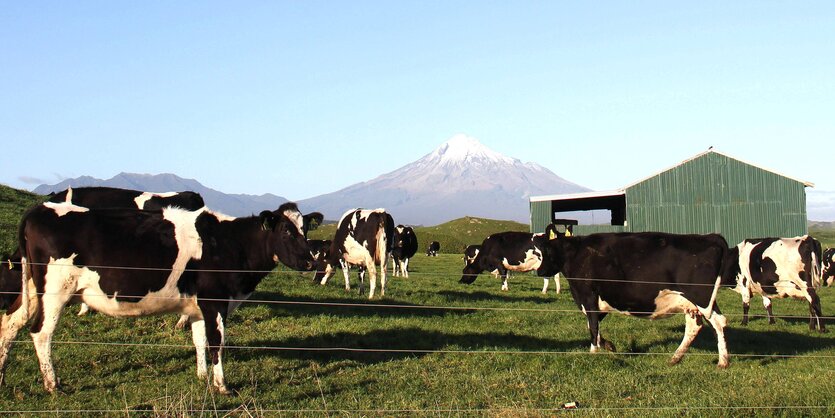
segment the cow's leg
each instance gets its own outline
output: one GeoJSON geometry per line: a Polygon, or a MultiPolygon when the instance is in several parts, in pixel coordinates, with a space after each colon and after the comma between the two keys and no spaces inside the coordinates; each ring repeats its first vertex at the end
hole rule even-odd
{"type": "Polygon", "coordinates": [[[743,326],[747,326],[749,320],[748,316],[750,305],[751,294],[750,290],[746,288],[741,292],[742,300],[743,312],[743,316],[741,324],[743,326]]]}
{"type": "Polygon", "coordinates": [[[775,324],[776,322],[773,314],[772,307],[772,303],[769,297],[768,297],[764,295],[762,296],[763,300],[763,304],[766,310],[769,324],[775,324]]]}
{"type": "Polygon", "coordinates": [[[812,288],[808,288],[808,292],[810,297],[809,310],[810,308],[810,320],[809,325],[811,331],[819,330],[819,332],[826,332],[826,329],[824,321],[822,318],[822,314],[820,302],[820,298],[816,291],[812,288]]]}
{"type": "MultiPolygon", "coordinates": [[[[12,308],[0,317],[0,387],[4,382],[5,370],[7,363],[8,356],[14,341],[18,334],[20,329],[25,325],[28,320],[29,316],[22,308],[21,304],[22,294],[14,304],[12,308]]],[[[30,306],[35,305],[30,302],[30,306]]]]}
{"type": "Polygon", "coordinates": [[[77,316],[82,316],[86,315],[89,311],[89,306],[85,303],[82,302],[80,305],[79,311],[77,314],[77,316]]]}
{"type": "Polygon", "coordinates": [[[175,325],[175,329],[179,330],[183,330],[185,326],[185,324],[190,322],[189,319],[188,315],[181,315],[178,321],[175,325]]]}
{"type": "Polygon", "coordinates": [[[368,298],[371,299],[373,298],[376,288],[377,282],[376,273],[377,273],[375,264],[372,259],[367,266],[367,270],[369,274],[369,294],[368,298]]]}
{"type": "MultiPolygon", "coordinates": [[[[349,274],[349,269],[350,267],[346,261],[342,260],[340,260],[341,269],[343,273],[344,278],[345,288],[346,291],[350,291],[349,274]]],[[[361,288],[362,284],[362,282],[360,286],[361,288]]],[[[362,277],[360,277],[361,279],[362,281],[362,277]]]]}
{"type": "Polygon", "coordinates": [[[409,277],[409,267],[408,269],[409,262],[409,258],[406,258],[404,261],[403,268],[402,266],[404,277],[407,278],[409,277]]]}
{"type": "Polygon", "coordinates": [[[220,394],[229,394],[232,392],[226,387],[224,376],[222,363],[223,351],[223,347],[225,343],[225,329],[224,325],[226,316],[225,305],[216,303],[210,304],[207,303],[200,306],[204,317],[204,326],[208,349],[212,365],[212,385],[220,394]]]}
{"type": "Polygon", "coordinates": [[[718,308],[716,308],[708,321],[715,330],[717,338],[717,345],[719,358],[718,360],[717,367],[723,369],[729,367],[729,353],[728,353],[726,341],[724,333],[724,329],[727,324],[726,318],[719,312],[718,308]]]}
{"type": "Polygon", "coordinates": [[[697,313],[685,313],[685,317],[686,321],[684,335],[682,342],[675,352],[670,361],[672,365],[679,363],[688,350],[694,339],[695,339],[702,327],[702,316],[697,313]]]}
{"type": "MultiPolygon", "coordinates": [[[[386,264],[385,266],[386,260],[383,256],[380,263],[380,297],[385,296],[385,291],[387,282],[386,271],[386,264]]],[[[374,280],[373,277],[372,275],[372,280],[374,280]]]]}
{"type": "Polygon", "coordinates": [[[543,279],[543,283],[542,294],[547,294],[547,290],[549,285],[549,279],[548,277],[544,277],[543,279]]]}
{"type": "Polygon", "coordinates": [[[616,352],[615,346],[611,342],[604,339],[600,334],[599,324],[605,318],[606,314],[605,312],[601,312],[599,306],[597,299],[600,298],[594,293],[591,297],[585,298],[581,304],[581,309],[587,318],[587,324],[591,337],[591,345],[590,352],[595,353],[602,348],[608,351],[616,352]]]}
{"type": "MultiPolygon", "coordinates": [[[[59,385],[52,361],[51,352],[51,346],[52,338],[63,308],[71,298],[74,292],[64,294],[58,286],[48,286],[40,299],[41,310],[36,313],[31,330],[31,334],[44,382],[45,389],[51,393],[57,389],[59,385]]],[[[67,289],[75,289],[75,283],[71,283],[67,289]]]]}
{"type": "Polygon", "coordinates": [[[509,289],[508,282],[508,278],[510,274],[508,270],[502,267],[499,268],[499,273],[502,278],[502,285],[501,290],[504,291],[508,291],[509,289]]]}
{"type": "Polygon", "coordinates": [[[197,372],[197,377],[201,379],[208,379],[208,374],[206,358],[206,352],[208,347],[208,343],[206,335],[206,326],[204,320],[199,317],[189,318],[192,332],[192,337],[196,352],[197,372]]]}
{"type": "Polygon", "coordinates": [[[33,283],[29,278],[28,269],[35,270],[41,268],[38,266],[28,266],[24,257],[23,262],[23,269],[21,285],[21,293],[12,305],[0,319],[0,387],[4,382],[6,365],[11,348],[20,330],[39,309],[39,302],[38,295],[33,283]]]}
{"type": "Polygon", "coordinates": [[[366,270],[364,266],[359,266],[358,269],[358,276],[360,283],[358,287],[358,294],[361,295],[364,293],[365,286],[365,282],[364,280],[366,272],[366,270]]]}

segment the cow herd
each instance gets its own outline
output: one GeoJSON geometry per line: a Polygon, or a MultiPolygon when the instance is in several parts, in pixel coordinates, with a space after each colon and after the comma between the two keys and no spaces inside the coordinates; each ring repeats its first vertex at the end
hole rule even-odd
{"type": "MultiPolygon", "coordinates": [[[[46,203],[34,206],[23,216],[18,234],[19,249],[0,268],[0,308],[5,309],[0,326],[0,381],[2,385],[9,351],[19,331],[28,323],[46,390],[52,392],[59,386],[51,356],[51,339],[65,304],[75,301],[106,315],[128,317],[170,313],[182,315],[179,325],[190,324],[196,353],[198,378],[209,379],[217,392],[228,393],[223,370],[225,331],[230,313],[253,293],[260,281],[280,262],[298,271],[314,271],[314,282],[323,285],[341,268],[346,290],[350,290],[349,268],[358,268],[362,295],[366,273],[369,278],[368,299],[375,297],[379,275],[379,296],[385,296],[389,259],[393,276],[409,277],[409,261],[418,251],[418,240],[412,227],[397,225],[386,210],[351,209],[341,217],[331,240],[306,240],[309,227],[323,222],[321,213],[302,214],[293,202],[255,216],[235,218],[210,211],[198,194],[191,192],[157,194],[110,188],[81,188],[52,195],[46,203]]],[[[591,339],[591,352],[616,348],[600,334],[600,324],[610,311],[653,319],[682,313],[685,319],[685,334],[670,363],[679,363],[703,325],[708,323],[716,332],[719,368],[728,367],[729,356],[724,335],[727,321],[715,301],[720,287],[731,288],[742,295],[745,326],[752,296],[761,295],[770,322],[774,322],[770,298],[790,297],[808,301],[810,330],[826,331],[816,288],[834,281],[835,250],[821,251],[820,243],[810,237],[749,239],[731,248],[721,235],[685,235],[662,233],[606,233],[577,236],[502,231],[466,248],[461,283],[473,283],[479,274],[486,271],[502,278],[502,290],[507,290],[509,272],[534,272],[543,279],[543,294],[553,277],[559,293],[559,274],[568,279],[573,300],[586,317],[591,339]]],[[[436,240],[427,245],[427,256],[437,255],[441,245],[436,240]]]]}

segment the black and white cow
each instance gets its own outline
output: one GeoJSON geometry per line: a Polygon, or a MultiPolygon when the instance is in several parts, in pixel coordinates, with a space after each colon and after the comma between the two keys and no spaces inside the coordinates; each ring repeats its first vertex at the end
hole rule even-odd
{"type": "MultiPolygon", "coordinates": [[[[308,240],[308,245],[310,249],[312,255],[315,261],[315,269],[318,271],[326,269],[326,263],[329,252],[332,245],[332,240],[308,240]]],[[[314,277],[314,282],[318,282],[317,281],[314,277]]]]}
{"type": "MultiPolygon", "coordinates": [[[[190,191],[157,193],[110,187],[85,187],[69,188],[56,194],[51,194],[48,201],[58,203],[65,202],[92,209],[137,209],[159,211],[166,207],[175,207],[192,211],[205,207],[205,202],[200,194],[190,191]]],[[[83,302],[77,315],[84,315],[89,311],[89,307],[83,302]]],[[[181,329],[187,321],[187,317],[183,316],[175,327],[181,329]]]]}
{"type": "Polygon", "coordinates": [[[427,249],[426,255],[429,256],[437,256],[440,249],[440,243],[437,241],[432,241],[429,245],[427,249]]]}
{"type": "Polygon", "coordinates": [[[71,188],[49,196],[49,202],[68,202],[87,208],[132,208],[148,210],[161,210],[166,207],[177,207],[188,210],[196,210],[204,207],[205,203],[201,195],[192,191],[157,193],[107,187],[80,187],[75,189],[71,188]]]}
{"type": "Polygon", "coordinates": [[[821,282],[826,284],[827,286],[831,286],[835,280],[835,248],[827,248],[823,253],[821,261],[821,282]]]}
{"type": "Polygon", "coordinates": [[[207,378],[206,348],[212,361],[212,384],[220,393],[228,393],[223,374],[222,360],[227,316],[254,291],[256,286],[279,261],[296,270],[313,269],[313,259],[303,233],[302,216],[295,203],[286,203],[274,211],[264,211],[258,216],[233,219],[206,210],[188,211],[177,208],[165,208],[160,211],[90,209],[67,203],[48,202],[31,208],[22,219],[19,235],[23,269],[23,290],[20,303],[9,313],[0,330],[0,371],[5,366],[10,346],[20,328],[32,318],[31,333],[47,391],[54,392],[57,383],[51,357],[51,340],[64,305],[77,297],[97,311],[114,316],[143,316],[152,314],[177,313],[189,315],[197,357],[197,376],[207,378]]]}
{"type": "Polygon", "coordinates": [[[774,325],[775,321],[772,310],[771,297],[803,299],[809,301],[810,319],[809,325],[811,330],[818,329],[825,333],[825,325],[822,319],[820,300],[815,289],[820,284],[820,245],[811,236],[789,238],[764,238],[744,240],[733,250],[738,256],[736,291],[742,295],[743,309],[742,325],[748,325],[748,313],[752,295],[757,294],[763,298],[763,304],[766,309],[769,323],[774,325]]]}
{"type": "Polygon", "coordinates": [[[324,286],[334,273],[337,265],[341,265],[345,280],[345,290],[350,290],[348,266],[353,265],[360,267],[360,293],[363,286],[364,269],[368,270],[370,277],[369,299],[373,298],[376,287],[377,266],[379,266],[380,280],[381,284],[380,297],[384,296],[386,284],[386,262],[391,249],[394,231],[394,220],[384,209],[367,210],[363,209],[354,209],[348,211],[341,217],[326,261],[324,270],[317,269],[314,279],[324,286]]]}
{"type": "MultiPolygon", "coordinates": [[[[508,277],[510,271],[523,272],[537,271],[542,262],[542,255],[541,246],[543,242],[547,241],[542,234],[533,234],[522,232],[510,231],[490,235],[484,240],[478,250],[473,248],[474,257],[471,262],[467,262],[463,270],[459,283],[472,284],[480,273],[486,271],[501,277],[503,281],[501,290],[505,291],[509,290],[508,277]]],[[[547,293],[550,277],[543,277],[543,286],[542,293],[547,293]]],[[[560,290],[560,281],[555,277],[558,294],[560,290]]]]}
{"type": "Polygon", "coordinates": [[[603,233],[549,240],[543,246],[543,261],[538,273],[544,276],[561,272],[568,278],[573,299],[587,318],[591,339],[591,353],[603,348],[614,352],[615,346],[601,336],[599,324],[609,312],[616,311],[632,315],[655,319],[683,312],[686,319],[685,336],[671,360],[671,364],[679,363],[706,320],[712,325],[717,335],[719,356],[718,367],[728,367],[728,355],[724,333],[726,320],[716,304],[716,295],[721,284],[733,284],[734,276],[728,265],[734,262],[726,242],[721,235],[680,235],[661,233],[603,233]]]}
{"type": "Polygon", "coordinates": [[[393,276],[400,276],[408,278],[408,267],[410,258],[414,256],[418,249],[418,243],[416,235],[412,227],[401,225],[397,225],[394,230],[391,254],[393,263],[393,276]]]}

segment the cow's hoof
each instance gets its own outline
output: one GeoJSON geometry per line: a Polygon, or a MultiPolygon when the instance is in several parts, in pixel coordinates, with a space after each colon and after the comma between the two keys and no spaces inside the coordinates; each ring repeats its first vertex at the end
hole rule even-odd
{"type": "Polygon", "coordinates": [[[669,360],[668,364],[672,366],[679,364],[682,359],[683,356],[674,356],[669,360]]]}
{"type": "Polygon", "coordinates": [[[607,340],[604,340],[602,346],[603,349],[610,352],[616,352],[616,348],[614,344],[607,340]]]}
{"type": "Polygon", "coordinates": [[[720,369],[726,369],[729,367],[729,363],[726,361],[722,362],[720,362],[717,364],[717,368],[720,369]]]}
{"type": "Polygon", "coordinates": [[[230,396],[235,394],[235,392],[229,389],[224,385],[225,386],[215,387],[215,390],[218,394],[226,396],[230,396]]]}

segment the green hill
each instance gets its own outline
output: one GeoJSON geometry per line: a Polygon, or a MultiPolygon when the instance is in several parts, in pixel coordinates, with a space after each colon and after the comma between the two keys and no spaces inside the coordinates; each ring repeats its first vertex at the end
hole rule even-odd
{"type": "Polygon", "coordinates": [[[44,200],[42,196],[25,191],[18,190],[4,185],[0,185],[0,255],[10,254],[17,246],[17,232],[19,221],[26,210],[33,205],[44,200]]]}
{"type": "MultiPolygon", "coordinates": [[[[463,217],[436,226],[426,227],[414,227],[419,244],[419,253],[424,252],[429,242],[438,241],[441,245],[441,253],[462,254],[467,245],[474,244],[480,244],[487,236],[498,232],[509,231],[529,231],[528,225],[511,221],[504,221],[472,217],[463,217]]],[[[326,224],[309,233],[310,239],[330,239],[335,235],[336,224],[326,224]]]]}

